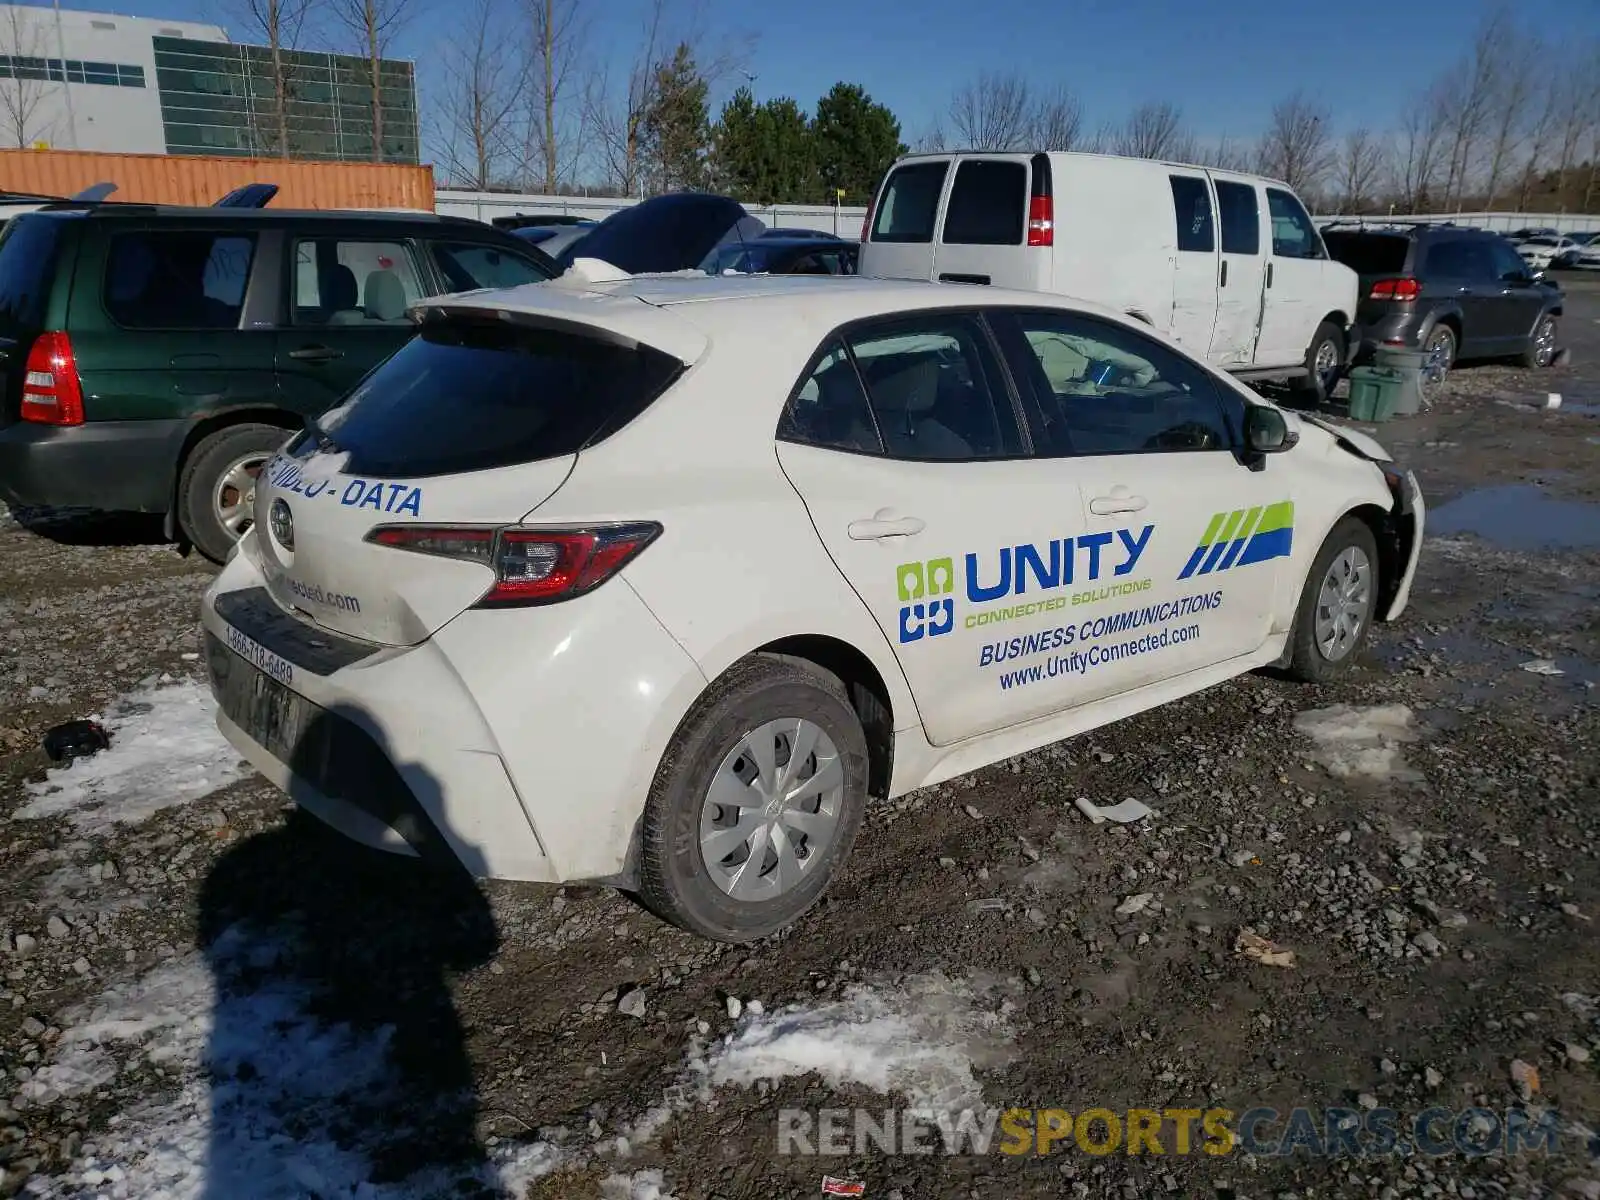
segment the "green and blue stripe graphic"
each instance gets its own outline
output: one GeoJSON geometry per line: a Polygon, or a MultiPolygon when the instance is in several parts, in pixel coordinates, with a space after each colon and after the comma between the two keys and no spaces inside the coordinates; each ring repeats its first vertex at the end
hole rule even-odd
{"type": "Polygon", "coordinates": [[[1282,501],[1270,505],[1213,514],[1199,543],[1180,574],[1180,579],[1288,556],[1292,548],[1294,506],[1292,501],[1282,501]]]}

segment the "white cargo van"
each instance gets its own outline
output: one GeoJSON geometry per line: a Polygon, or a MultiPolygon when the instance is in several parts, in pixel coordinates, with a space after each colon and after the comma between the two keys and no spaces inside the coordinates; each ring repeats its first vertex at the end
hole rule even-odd
{"type": "Polygon", "coordinates": [[[971,153],[911,155],[893,165],[866,216],[860,254],[860,275],[992,285],[1063,294],[1114,306],[1168,334],[1197,357],[1245,378],[1299,379],[1307,390],[1322,393],[1358,340],[1351,331],[1358,300],[1357,274],[1331,259],[1303,204],[1286,185],[1256,176],[1142,159],[1079,153],[971,153]]]}

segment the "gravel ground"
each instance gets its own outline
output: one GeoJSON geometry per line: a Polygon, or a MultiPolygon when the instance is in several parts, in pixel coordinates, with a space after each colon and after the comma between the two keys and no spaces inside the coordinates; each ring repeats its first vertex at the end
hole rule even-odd
{"type": "Polygon", "coordinates": [[[1264,674],[873,809],[846,875],[794,930],[753,948],[724,949],[669,930],[607,890],[506,885],[466,889],[324,834],[239,763],[212,729],[196,651],[195,604],[210,571],[136,520],[0,516],[0,1057],[0,1195],[232,1197],[510,1195],[731,1200],[817,1194],[825,1175],[861,1180],[865,1196],[1600,1197],[1600,857],[1600,620],[1600,286],[1573,284],[1566,326],[1574,363],[1539,375],[1498,365],[1459,370],[1435,410],[1383,426],[1378,435],[1421,476],[1432,514],[1411,611],[1375,635],[1358,669],[1337,687],[1307,688],[1264,674]],[[915,1107],[937,1112],[995,1109],[1313,1109],[1315,1141],[1328,1109],[1399,1114],[1463,1109],[1462,1137],[1494,1140],[1488,1113],[1553,1122],[1554,1149],[1506,1154],[1273,1155],[1283,1121],[1225,1155],[1176,1152],[1173,1122],[1162,1126],[1163,1155],[1087,1152],[1070,1137],[1043,1154],[918,1155],[850,1144],[831,1156],[779,1153],[780,1110],[915,1107]],[[67,771],[50,771],[38,738],[52,723],[96,713],[113,727],[114,748],[67,771]],[[1133,825],[1090,824],[1073,803],[1140,799],[1156,814],[1133,825]],[[1244,930],[1292,953],[1291,967],[1239,952],[1244,930]]]}

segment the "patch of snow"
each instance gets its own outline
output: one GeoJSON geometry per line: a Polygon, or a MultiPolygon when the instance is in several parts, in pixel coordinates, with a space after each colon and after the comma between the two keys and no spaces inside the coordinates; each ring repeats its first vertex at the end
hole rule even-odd
{"type": "Polygon", "coordinates": [[[675,1200],[666,1191],[663,1173],[658,1170],[646,1170],[627,1175],[611,1174],[600,1184],[602,1200],[675,1200]]]}
{"type": "Polygon", "coordinates": [[[178,1094],[139,1102],[121,1111],[93,1141],[95,1153],[75,1160],[64,1174],[31,1179],[22,1194],[44,1200],[240,1197],[244,1200],[302,1200],[307,1194],[377,1200],[413,1200],[456,1193],[468,1179],[520,1195],[532,1181],[568,1164],[568,1152],[547,1142],[501,1144],[489,1152],[487,1165],[430,1168],[392,1186],[371,1183],[372,1165],[356,1137],[333,1140],[342,1114],[387,1098],[396,1080],[388,1055],[388,1030],[366,1033],[313,1017],[311,989],[271,974],[284,949],[235,929],[212,947],[210,964],[197,952],[162,965],[139,980],[114,985],[93,1002],[70,1012],[54,1058],[23,1089],[29,1107],[100,1088],[144,1059],[179,1079],[178,1094]],[[212,968],[225,974],[219,990],[212,968]]]}
{"type": "Polygon", "coordinates": [[[1341,705],[1301,712],[1294,719],[1294,728],[1315,743],[1318,757],[1330,774],[1341,778],[1360,777],[1391,781],[1417,781],[1423,777],[1407,767],[1401,752],[1402,745],[1418,740],[1413,711],[1407,705],[1395,704],[1363,708],[1341,705]]]}
{"type": "Polygon", "coordinates": [[[26,786],[32,799],[13,814],[13,820],[65,816],[82,833],[99,836],[115,832],[118,825],[142,822],[165,808],[192,802],[243,778],[247,768],[214,726],[214,703],[206,687],[191,680],[169,685],[144,687],[117,702],[102,718],[112,742],[107,750],[49,771],[46,780],[26,786]]]}

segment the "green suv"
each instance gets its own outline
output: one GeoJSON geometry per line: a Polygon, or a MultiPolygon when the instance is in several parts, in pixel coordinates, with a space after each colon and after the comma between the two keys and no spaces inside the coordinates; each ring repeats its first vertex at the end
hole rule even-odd
{"type": "Polygon", "coordinates": [[[545,281],[557,272],[552,261],[509,233],[472,220],[407,214],[64,203],[10,219],[0,237],[0,499],[16,508],[77,508],[166,514],[168,537],[183,538],[212,560],[222,561],[252,520],[254,479],[262,464],[309,418],[327,409],[411,337],[410,304],[437,294],[545,281]]]}

